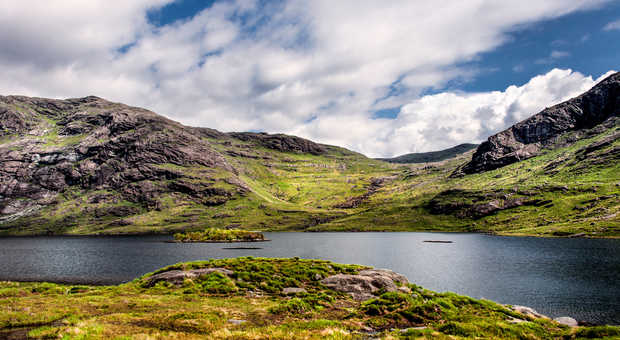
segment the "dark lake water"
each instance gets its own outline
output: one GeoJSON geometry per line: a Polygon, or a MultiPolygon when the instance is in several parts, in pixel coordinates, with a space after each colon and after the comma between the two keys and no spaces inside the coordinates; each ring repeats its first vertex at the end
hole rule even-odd
{"type": "Polygon", "coordinates": [[[0,280],[18,280],[105,284],[125,282],[164,266],[180,262],[239,256],[320,258],[343,263],[363,264],[381,268],[389,268],[406,275],[412,282],[436,291],[451,291],[477,298],[487,298],[501,303],[526,305],[552,317],[569,315],[579,320],[599,323],[620,324],[620,240],[594,239],[558,239],[503,237],[472,234],[413,233],[265,233],[272,242],[231,244],[182,244],[161,242],[172,238],[164,236],[118,237],[48,237],[0,238],[0,280]],[[222,249],[231,246],[260,247],[264,249],[237,250],[222,249]],[[454,243],[424,243],[423,240],[450,240],[454,243]]]}

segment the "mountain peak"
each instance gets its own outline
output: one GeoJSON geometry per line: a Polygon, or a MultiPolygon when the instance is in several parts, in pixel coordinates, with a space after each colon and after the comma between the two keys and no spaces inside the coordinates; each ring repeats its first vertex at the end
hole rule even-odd
{"type": "Polygon", "coordinates": [[[544,147],[552,147],[557,142],[557,138],[564,133],[577,130],[588,129],[600,124],[612,125],[617,124],[615,117],[620,116],[620,72],[609,76],[582,95],[551,107],[547,108],[531,117],[514,125],[507,129],[492,136],[478,147],[470,162],[457,171],[455,175],[462,173],[468,174],[491,170],[538,155],[544,147]]]}

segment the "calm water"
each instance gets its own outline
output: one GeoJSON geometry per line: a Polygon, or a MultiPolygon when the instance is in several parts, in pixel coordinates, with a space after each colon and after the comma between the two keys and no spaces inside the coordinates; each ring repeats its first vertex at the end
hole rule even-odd
{"type": "Polygon", "coordinates": [[[166,236],[133,237],[64,237],[0,238],[0,280],[24,280],[108,284],[124,282],[164,266],[184,261],[243,256],[321,258],[343,263],[363,264],[381,268],[389,268],[406,275],[412,282],[436,291],[451,291],[477,298],[485,298],[504,303],[530,306],[543,313],[553,317],[568,315],[580,320],[601,323],[620,324],[620,240],[588,239],[558,239],[502,237],[474,234],[404,233],[265,233],[272,242],[238,244],[242,246],[263,247],[255,250],[229,250],[230,244],[179,244],[161,242],[171,238],[166,236]],[[453,240],[452,244],[426,243],[422,240],[453,240]]]}

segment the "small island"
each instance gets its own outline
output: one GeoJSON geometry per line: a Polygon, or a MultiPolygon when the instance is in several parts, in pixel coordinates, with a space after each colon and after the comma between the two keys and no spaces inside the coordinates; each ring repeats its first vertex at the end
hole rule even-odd
{"type": "Polygon", "coordinates": [[[268,241],[260,231],[251,231],[239,229],[228,229],[208,228],[203,231],[198,231],[182,233],[174,233],[174,242],[178,242],[189,243],[193,242],[216,243],[243,242],[261,242],[268,241]]]}

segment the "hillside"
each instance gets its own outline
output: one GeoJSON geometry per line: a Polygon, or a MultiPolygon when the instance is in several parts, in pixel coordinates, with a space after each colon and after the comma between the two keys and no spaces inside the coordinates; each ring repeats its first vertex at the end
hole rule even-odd
{"type": "MultiPolygon", "coordinates": [[[[62,100],[9,96],[0,98],[0,234],[9,235],[46,234],[110,234],[173,233],[178,231],[231,226],[250,230],[343,231],[391,230],[396,231],[473,231],[516,235],[593,236],[620,237],[620,141],[620,120],[617,107],[589,105],[588,113],[602,119],[557,132],[552,138],[553,143],[538,143],[532,156],[479,172],[466,171],[487,146],[481,145],[472,159],[472,151],[432,164],[393,164],[371,159],[339,147],[319,144],[294,136],[253,133],[223,133],[212,129],[187,127],[146,110],[110,102],[96,97],[62,100]]],[[[601,84],[579,98],[591,98],[590,92],[603,94],[610,104],[619,97],[614,87],[601,84]]]]}
{"type": "Polygon", "coordinates": [[[453,158],[459,155],[474,149],[479,145],[476,144],[459,144],[459,145],[446,149],[438,151],[417,153],[411,153],[391,158],[379,158],[377,159],[391,163],[399,163],[403,164],[410,163],[421,163],[438,162],[453,158]]]}
{"type": "MultiPolygon", "coordinates": [[[[465,173],[473,173],[491,170],[541,154],[546,149],[564,146],[587,136],[587,132],[594,134],[616,125],[617,118],[620,114],[620,73],[616,73],[603,80],[585,93],[577,97],[544,110],[523,121],[518,123],[503,131],[490,137],[487,141],[481,144],[473,155],[472,161],[463,166],[460,170],[465,173]],[[573,131],[577,133],[573,135],[573,140],[566,140],[560,137],[564,134],[573,131]],[[592,130],[595,126],[600,128],[592,130]]],[[[618,161],[613,156],[611,160],[618,161]]]]}

